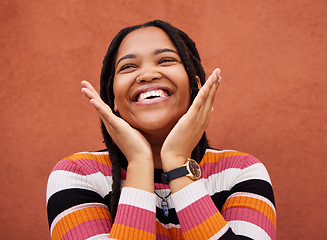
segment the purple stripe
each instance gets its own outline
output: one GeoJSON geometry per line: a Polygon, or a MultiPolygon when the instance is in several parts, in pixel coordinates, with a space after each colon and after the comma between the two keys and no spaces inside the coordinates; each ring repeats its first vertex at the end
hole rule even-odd
{"type": "Polygon", "coordinates": [[[115,220],[115,224],[119,224],[131,227],[148,232],[154,234],[156,233],[155,220],[155,213],[144,209],[129,205],[123,204],[119,204],[117,211],[117,214],[115,220]]]}
{"type": "Polygon", "coordinates": [[[234,208],[229,208],[223,211],[222,214],[224,217],[226,221],[234,221],[236,220],[249,222],[254,224],[258,226],[264,230],[270,237],[272,239],[276,239],[276,230],[273,224],[270,220],[270,219],[260,212],[253,209],[240,207],[232,207],[234,208]]]}
{"type": "Polygon", "coordinates": [[[93,236],[107,233],[108,235],[111,229],[109,225],[109,220],[103,219],[95,219],[85,222],[84,222],[76,226],[70,230],[65,234],[61,240],[81,239],[85,239],[93,236]]]}
{"type": "Polygon", "coordinates": [[[183,228],[183,232],[185,232],[199,225],[203,222],[205,221],[213,215],[218,211],[216,207],[212,201],[209,195],[206,195],[180,211],[177,214],[180,221],[180,224],[184,226],[183,228]]]}

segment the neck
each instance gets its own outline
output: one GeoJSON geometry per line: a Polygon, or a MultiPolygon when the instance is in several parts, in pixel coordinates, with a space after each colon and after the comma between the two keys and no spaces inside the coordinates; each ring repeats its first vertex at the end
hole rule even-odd
{"type": "Polygon", "coordinates": [[[143,134],[148,141],[151,147],[153,156],[154,166],[155,169],[162,169],[161,153],[161,149],[164,142],[167,136],[165,135],[157,135],[159,134],[154,135],[144,134],[143,132],[143,134]]]}

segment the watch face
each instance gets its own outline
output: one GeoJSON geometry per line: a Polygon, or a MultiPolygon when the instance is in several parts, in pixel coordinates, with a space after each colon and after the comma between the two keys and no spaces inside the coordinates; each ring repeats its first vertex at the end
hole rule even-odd
{"type": "Polygon", "coordinates": [[[193,160],[190,160],[188,166],[189,164],[189,170],[191,174],[192,174],[195,179],[199,179],[201,176],[201,171],[199,166],[197,162],[193,160]]]}

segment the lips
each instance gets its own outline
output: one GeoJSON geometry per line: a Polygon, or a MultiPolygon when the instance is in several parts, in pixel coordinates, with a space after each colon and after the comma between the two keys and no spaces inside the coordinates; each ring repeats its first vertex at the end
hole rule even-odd
{"type": "Polygon", "coordinates": [[[164,98],[168,97],[167,91],[166,93],[165,91],[160,89],[161,90],[154,90],[146,92],[141,93],[137,98],[137,102],[141,101],[145,99],[152,99],[157,97],[161,97],[164,98]]]}
{"type": "Polygon", "coordinates": [[[172,92],[169,88],[161,86],[144,86],[140,88],[133,94],[132,99],[133,102],[141,102],[147,100],[155,99],[160,98],[167,98],[171,96],[172,92]]]}

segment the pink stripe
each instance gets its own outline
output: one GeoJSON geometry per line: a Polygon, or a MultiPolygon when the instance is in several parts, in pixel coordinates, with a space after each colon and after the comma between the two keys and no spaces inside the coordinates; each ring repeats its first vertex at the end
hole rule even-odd
{"type": "Polygon", "coordinates": [[[138,229],[155,234],[156,233],[155,220],[155,213],[144,209],[129,205],[123,204],[119,204],[119,206],[117,210],[117,214],[115,219],[115,223],[131,227],[138,229]]]}
{"type": "Polygon", "coordinates": [[[53,168],[52,172],[58,170],[63,170],[82,175],[88,175],[100,172],[105,176],[112,176],[111,170],[111,166],[105,165],[100,163],[95,160],[91,159],[81,159],[73,162],[65,159],[63,160],[62,160],[53,168]],[[82,167],[83,171],[81,169],[82,167]]]}
{"type": "Polygon", "coordinates": [[[230,168],[238,169],[242,169],[250,166],[256,163],[260,163],[260,161],[252,156],[250,155],[248,156],[238,156],[222,157],[219,161],[211,163],[208,162],[201,166],[200,165],[201,169],[202,176],[203,178],[207,178],[212,175],[215,174],[219,173],[227,169],[232,169],[230,168]]]}
{"type": "Polygon", "coordinates": [[[222,214],[224,217],[226,221],[230,221],[237,220],[249,222],[254,224],[258,226],[264,230],[270,237],[272,239],[276,239],[276,231],[274,226],[270,220],[270,219],[260,212],[253,209],[248,208],[236,207],[232,207],[234,208],[229,208],[223,211],[222,214]]]}
{"type": "Polygon", "coordinates": [[[62,160],[56,164],[52,171],[53,172],[59,170],[69,171],[70,172],[82,175],[84,175],[83,172],[80,167],[76,164],[75,164],[70,161],[64,159],[62,160]]]}
{"type": "Polygon", "coordinates": [[[157,190],[169,189],[169,186],[167,184],[159,183],[154,183],[154,189],[157,190]]]}
{"type": "Polygon", "coordinates": [[[189,230],[199,225],[206,220],[216,213],[218,211],[216,207],[211,199],[209,195],[206,195],[180,211],[177,214],[181,224],[182,225],[184,226],[183,231],[184,232],[189,230]]]}
{"type": "Polygon", "coordinates": [[[109,220],[103,219],[95,219],[80,224],[76,226],[70,230],[65,234],[61,240],[81,239],[85,239],[93,236],[110,232],[111,228],[109,225],[109,220]]]}

